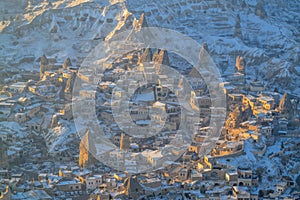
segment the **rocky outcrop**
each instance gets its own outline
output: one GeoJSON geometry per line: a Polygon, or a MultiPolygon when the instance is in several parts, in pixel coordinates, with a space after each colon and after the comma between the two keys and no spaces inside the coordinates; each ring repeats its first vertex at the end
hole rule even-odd
{"type": "Polygon", "coordinates": [[[143,187],[140,184],[136,176],[131,177],[127,178],[124,182],[125,191],[125,195],[131,198],[136,199],[143,195],[144,191],[143,187]]]}
{"type": "Polygon", "coordinates": [[[82,168],[86,168],[96,163],[94,162],[96,161],[93,155],[95,155],[96,151],[96,149],[93,141],[94,141],[91,134],[90,135],[90,130],[87,130],[85,134],[81,140],[79,148],[80,151],[79,156],[79,166],[82,168]]]}
{"type": "Polygon", "coordinates": [[[147,48],[143,50],[141,56],[139,58],[139,63],[147,62],[151,62],[152,60],[152,58],[153,56],[150,48],[147,48]]]}
{"type": "Polygon", "coordinates": [[[152,59],[155,64],[161,64],[165,65],[170,66],[169,58],[168,54],[166,50],[162,49],[161,50],[157,49],[154,54],[153,57],[153,59],[152,59]]]}
{"type": "Polygon", "coordinates": [[[262,3],[260,1],[255,7],[255,15],[256,15],[263,19],[267,17],[267,15],[262,3]]]}
{"type": "Polygon", "coordinates": [[[55,114],[52,116],[50,128],[56,128],[54,127],[58,126],[59,117],[55,114]]]}
{"type": "Polygon", "coordinates": [[[145,15],[146,14],[142,13],[139,20],[134,20],[133,25],[134,29],[137,31],[141,29],[143,27],[148,27],[148,24],[146,20],[145,15]]]}
{"type": "Polygon", "coordinates": [[[7,145],[3,142],[1,138],[0,139],[0,166],[1,166],[0,168],[7,168],[8,166],[8,160],[7,149],[7,145]]]}
{"type": "Polygon", "coordinates": [[[64,67],[62,68],[67,68],[72,66],[72,64],[70,58],[68,57],[64,62],[62,66],[64,67]]]}
{"type": "Polygon", "coordinates": [[[208,46],[206,42],[203,42],[202,47],[208,54],[209,52],[208,46]]]}
{"type": "Polygon", "coordinates": [[[242,39],[243,39],[243,37],[240,22],[241,24],[240,20],[240,16],[238,14],[236,20],[236,21],[234,29],[234,36],[239,38],[242,39]]]}
{"type": "Polygon", "coordinates": [[[242,56],[238,55],[240,56],[237,56],[236,61],[236,70],[239,72],[244,74],[245,72],[246,64],[242,56]]]}
{"type": "Polygon", "coordinates": [[[286,92],[282,97],[280,101],[278,109],[280,113],[284,115],[289,115],[287,114],[292,113],[292,109],[293,109],[291,101],[289,96],[286,92]]]}
{"type": "Polygon", "coordinates": [[[46,56],[45,57],[44,53],[40,59],[40,78],[42,78],[45,71],[46,67],[47,66],[49,62],[46,56]]]}
{"type": "Polygon", "coordinates": [[[76,77],[76,73],[72,73],[71,77],[67,79],[64,91],[66,93],[72,94],[70,93],[73,91],[73,87],[75,82],[76,77]]]}

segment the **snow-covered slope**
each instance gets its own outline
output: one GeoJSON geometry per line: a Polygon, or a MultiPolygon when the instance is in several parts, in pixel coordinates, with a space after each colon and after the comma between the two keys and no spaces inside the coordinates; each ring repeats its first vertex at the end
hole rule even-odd
{"type": "Polygon", "coordinates": [[[124,13],[127,13],[127,10],[123,3],[109,4],[100,4],[94,1],[82,0],[78,1],[60,1],[51,3],[46,1],[36,5],[32,5],[32,3],[23,10],[23,14],[20,14],[13,19],[9,18],[11,22],[3,22],[10,25],[1,28],[0,65],[11,67],[17,66],[20,67],[31,67],[39,57],[43,54],[63,60],[68,56],[74,59],[82,57],[92,49],[96,44],[95,40],[103,40],[115,27],[121,19],[124,13]]]}
{"type": "Polygon", "coordinates": [[[144,11],[148,22],[151,26],[160,26],[177,30],[192,37],[201,43],[207,42],[210,53],[218,66],[224,70],[234,67],[236,55],[240,54],[245,58],[248,67],[246,71],[248,75],[253,75],[256,70],[258,75],[263,74],[265,78],[269,78],[268,84],[270,86],[277,82],[282,77],[288,77],[292,80],[278,82],[282,88],[293,85],[299,77],[295,72],[294,68],[299,66],[300,56],[299,41],[300,31],[300,2],[296,0],[287,1],[281,0],[262,1],[250,0],[231,0],[227,1],[211,0],[207,1],[199,0],[183,0],[161,1],[155,0],[151,1],[143,0],[138,1],[128,0],[127,7],[133,14],[139,15],[144,11]],[[271,66],[276,73],[266,74],[271,66]]]}
{"type": "Polygon", "coordinates": [[[299,90],[299,75],[295,69],[299,69],[300,53],[299,43],[300,17],[299,13],[300,7],[300,2],[296,0],[287,1],[283,0],[230,0],[226,1],[214,0],[171,0],[167,1],[151,0],[129,0],[125,1],[119,0],[102,1],[98,0],[62,0],[58,1],[48,0],[41,2],[36,0],[26,1],[18,0],[18,5],[8,0],[0,1],[1,10],[0,35],[0,65],[8,68],[19,67],[30,69],[35,65],[38,58],[43,54],[52,57],[57,56],[58,60],[63,60],[69,55],[74,63],[80,64],[80,60],[96,45],[98,41],[103,39],[110,33],[109,37],[121,30],[132,27],[124,21],[132,22],[134,17],[139,18],[144,11],[149,26],[158,26],[176,30],[195,39],[200,43],[207,42],[210,53],[212,57],[223,72],[229,72],[233,70],[236,56],[240,54],[245,58],[247,65],[246,74],[253,80],[256,73],[259,78],[263,78],[268,86],[279,85],[279,89],[299,90]],[[282,77],[285,81],[279,81],[282,77]]]}

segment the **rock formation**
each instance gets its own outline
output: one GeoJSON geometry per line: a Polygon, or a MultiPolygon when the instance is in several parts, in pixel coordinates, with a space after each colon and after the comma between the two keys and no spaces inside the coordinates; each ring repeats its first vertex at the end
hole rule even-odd
{"type": "Polygon", "coordinates": [[[162,49],[161,50],[157,49],[154,54],[153,57],[153,59],[152,59],[155,64],[161,64],[165,65],[170,66],[169,58],[168,54],[166,50],[162,49]]]}
{"type": "Polygon", "coordinates": [[[263,19],[266,17],[267,17],[266,11],[265,11],[262,3],[260,1],[255,7],[255,15],[256,15],[263,19]]]}
{"type": "Polygon", "coordinates": [[[289,96],[286,92],[282,97],[280,101],[278,109],[280,113],[284,115],[288,115],[289,113],[293,113],[291,112],[292,110],[292,104],[289,96]]]}
{"type": "Polygon", "coordinates": [[[139,20],[135,20],[133,23],[134,29],[137,31],[144,27],[148,27],[147,21],[146,20],[145,15],[146,14],[142,13],[139,20]]]}
{"type": "Polygon", "coordinates": [[[243,39],[243,37],[241,29],[240,21],[240,17],[238,14],[236,21],[234,32],[234,36],[239,38],[242,39],[243,39]]]}
{"type": "Polygon", "coordinates": [[[142,54],[139,58],[139,63],[147,62],[151,62],[153,56],[150,48],[145,48],[144,50],[143,48],[142,54]]]}
{"type": "Polygon", "coordinates": [[[76,74],[74,73],[72,73],[71,77],[67,79],[66,84],[64,91],[66,93],[71,93],[73,89],[74,83],[76,79],[76,74]]]}
{"type": "Polygon", "coordinates": [[[0,139],[0,169],[3,168],[7,168],[8,166],[8,161],[7,148],[6,144],[3,142],[1,138],[0,139]]]}
{"type": "Polygon", "coordinates": [[[58,124],[59,119],[57,115],[55,113],[52,117],[51,124],[50,128],[53,128],[57,126],[58,124]]]}
{"type": "Polygon", "coordinates": [[[236,70],[239,72],[244,74],[245,72],[246,64],[242,56],[238,55],[240,56],[237,56],[236,61],[236,70]]]}
{"type": "Polygon", "coordinates": [[[125,191],[125,195],[126,195],[130,198],[136,199],[142,195],[143,193],[143,189],[141,185],[139,183],[136,176],[131,177],[127,178],[124,182],[125,191]]]}
{"type": "Polygon", "coordinates": [[[130,147],[130,138],[126,135],[123,133],[121,134],[120,143],[120,148],[121,150],[125,150],[125,151],[129,149],[130,147]]]}
{"type": "Polygon", "coordinates": [[[96,149],[94,144],[93,141],[91,133],[90,135],[90,130],[87,130],[87,131],[83,137],[80,143],[79,164],[79,166],[82,168],[86,168],[94,164],[95,163],[95,159],[93,155],[94,154],[96,153],[96,149]]]}
{"type": "Polygon", "coordinates": [[[206,42],[203,42],[202,47],[205,51],[206,49],[207,54],[209,51],[208,46],[206,42]]]}
{"type": "Polygon", "coordinates": [[[72,64],[70,58],[68,57],[64,62],[62,66],[64,67],[62,68],[67,68],[72,66],[72,64]]]}
{"type": "Polygon", "coordinates": [[[42,78],[46,67],[49,63],[49,62],[46,56],[45,57],[44,53],[40,59],[40,78],[42,78]]]}

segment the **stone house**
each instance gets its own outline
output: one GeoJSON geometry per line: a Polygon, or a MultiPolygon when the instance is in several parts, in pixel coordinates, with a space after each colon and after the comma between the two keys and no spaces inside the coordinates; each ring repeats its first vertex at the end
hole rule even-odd
{"type": "Polygon", "coordinates": [[[284,193],[288,186],[287,187],[287,182],[282,181],[276,184],[276,192],[280,194],[284,193]]]}
{"type": "Polygon", "coordinates": [[[82,183],[77,179],[69,179],[63,178],[62,180],[58,181],[59,182],[55,184],[55,188],[60,191],[69,192],[74,191],[78,191],[82,190],[82,183]]]}
{"type": "Polygon", "coordinates": [[[238,173],[236,169],[235,168],[231,169],[228,169],[225,175],[226,182],[227,180],[229,183],[229,185],[233,186],[237,186],[238,178],[238,173]]]}
{"type": "Polygon", "coordinates": [[[11,102],[12,103],[8,102],[0,102],[0,119],[7,119],[10,115],[13,110],[14,106],[15,108],[15,103],[11,102]]]}
{"type": "Polygon", "coordinates": [[[86,190],[93,190],[99,187],[101,187],[99,186],[103,183],[102,176],[100,175],[92,175],[94,176],[89,176],[85,178],[84,182],[85,184],[86,190]]]}
{"type": "Polygon", "coordinates": [[[238,186],[251,186],[252,184],[252,173],[253,173],[251,169],[250,168],[246,168],[238,167],[237,171],[238,173],[238,186]]]}

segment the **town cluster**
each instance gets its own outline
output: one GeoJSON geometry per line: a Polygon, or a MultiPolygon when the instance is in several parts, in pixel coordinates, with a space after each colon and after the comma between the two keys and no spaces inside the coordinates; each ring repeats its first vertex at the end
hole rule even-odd
{"type": "MultiPolygon", "coordinates": [[[[174,199],[231,199],[244,200],[277,199],[291,200],[299,199],[300,175],[299,171],[300,129],[300,97],[287,93],[282,94],[277,91],[268,91],[263,82],[254,77],[246,77],[247,72],[246,63],[241,55],[236,58],[234,73],[223,75],[218,86],[226,96],[225,108],[219,112],[227,112],[224,124],[217,139],[209,137],[213,128],[210,123],[213,97],[200,73],[192,67],[181,70],[184,78],[164,69],[163,65],[170,66],[169,56],[167,50],[146,48],[126,55],[105,66],[105,70],[100,72],[95,68],[82,69],[73,65],[69,57],[62,64],[44,55],[40,58],[40,73],[17,73],[4,84],[0,98],[0,199],[8,200],[41,199],[174,199]],[[73,121],[75,117],[72,110],[77,99],[80,106],[76,108],[82,119],[83,130],[76,129],[73,121]],[[90,115],[96,115],[96,123],[104,130],[99,134],[93,126],[89,126],[90,115]],[[121,108],[127,108],[124,102],[128,102],[128,114],[121,108]],[[114,108],[120,108],[119,112],[113,112],[114,108]],[[192,89],[187,89],[186,84],[190,85],[192,89]],[[181,130],[182,122],[185,127],[181,130]],[[188,130],[191,134],[183,132],[188,130]]],[[[144,15],[135,23],[142,25],[144,21],[144,15]]],[[[202,48],[208,49],[205,43],[202,48]]]]}

